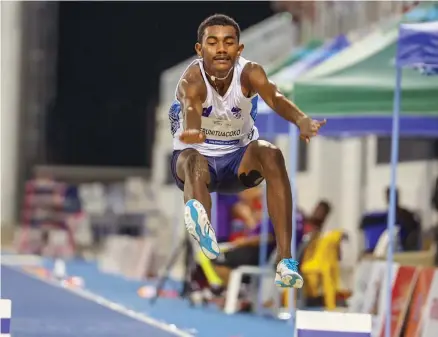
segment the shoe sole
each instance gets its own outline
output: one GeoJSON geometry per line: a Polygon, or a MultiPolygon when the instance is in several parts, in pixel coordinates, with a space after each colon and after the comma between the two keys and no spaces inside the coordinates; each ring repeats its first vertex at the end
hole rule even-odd
{"type": "Polygon", "coordinates": [[[277,287],[284,288],[298,288],[296,289],[302,288],[303,284],[303,280],[298,274],[286,275],[282,277],[281,276],[281,275],[277,273],[275,279],[275,283],[277,287]]]}
{"type": "Polygon", "coordinates": [[[217,241],[214,229],[212,228],[206,211],[202,204],[198,201],[192,199],[187,202],[185,208],[185,220],[186,228],[189,233],[198,243],[204,255],[208,258],[212,260],[217,258],[220,254],[220,250],[217,241]]]}

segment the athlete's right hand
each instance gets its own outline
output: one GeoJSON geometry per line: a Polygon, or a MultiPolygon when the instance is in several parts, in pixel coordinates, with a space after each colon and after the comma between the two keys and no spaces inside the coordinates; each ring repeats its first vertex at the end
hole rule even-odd
{"type": "Polygon", "coordinates": [[[179,137],[179,140],[184,143],[189,144],[197,144],[202,143],[205,141],[206,137],[204,133],[203,134],[201,130],[193,129],[187,129],[182,132],[179,137]]]}

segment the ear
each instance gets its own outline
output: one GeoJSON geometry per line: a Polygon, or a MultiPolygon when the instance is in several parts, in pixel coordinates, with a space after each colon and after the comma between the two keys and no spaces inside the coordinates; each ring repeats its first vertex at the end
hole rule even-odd
{"type": "Polygon", "coordinates": [[[244,44],[240,44],[238,50],[238,56],[240,56],[244,49],[244,44]]]}
{"type": "Polygon", "coordinates": [[[195,46],[195,50],[198,56],[198,57],[202,58],[202,47],[200,43],[196,43],[195,46]]]}

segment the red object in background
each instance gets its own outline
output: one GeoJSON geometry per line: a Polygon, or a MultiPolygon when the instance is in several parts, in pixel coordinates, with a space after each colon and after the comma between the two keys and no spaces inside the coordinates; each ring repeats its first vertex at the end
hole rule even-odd
{"type": "Polygon", "coordinates": [[[408,1],[407,3],[403,4],[403,8],[402,9],[403,13],[407,13],[408,12],[418,5],[419,5],[420,1],[408,1]]]}
{"type": "Polygon", "coordinates": [[[257,211],[262,210],[263,206],[263,203],[261,198],[259,199],[257,199],[253,200],[251,207],[252,207],[254,211],[255,210],[257,211]]]}
{"type": "Polygon", "coordinates": [[[75,249],[75,243],[73,234],[67,223],[67,215],[63,210],[67,184],[60,183],[51,179],[35,179],[26,182],[22,213],[22,222],[23,230],[20,237],[19,250],[21,252],[27,253],[29,248],[28,244],[29,240],[29,231],[32,227],[60,229],[67,232],[70,248],[74,253],[75,249]]]}
{"type": "Polygon", "coordinates": [[[305,223],[303,227],[303,233],[304,235],[312,232],[316,229],[315,228],[313,224],[308,222],[305,222],[305,223]]]}
{"type": "MultiPolygon", "coordinates": [[[[419,271],[416,267],[406,266],[401,266],[398,270],[396,278],[392,289],[391,306],[391,337],[396,337],[400,336],[403,325],[406,318],[409,305],[411,302],[412,296],[418,277],[419,271]]],[[[381,330],[380,336],[385,337],[385,323],[384,323],[381,330]]]]}
{"type": "Polygon", "coordinates": [[[245,234],[242,232],[235,232],[230,235],[229,240],[231,242],[235,241],[240,238],[245,237],[245,234]]]}
{"type": "Polygon", "coordinates": [[[405,336],[408,337],[418,337],[421,330],[422,319],[425,306],[429,293],[431,284],[434,276],[435,270],[434,268],[422,268],[419,275],[411,302],[409,310],[409,315],[407,321],[405,336]]]}

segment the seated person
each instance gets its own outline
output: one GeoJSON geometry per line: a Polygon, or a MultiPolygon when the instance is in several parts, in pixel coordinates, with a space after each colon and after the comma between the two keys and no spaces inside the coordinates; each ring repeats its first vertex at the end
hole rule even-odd
{"type": "Polygon", "coordinates": [[[315,207],[311,215],[304,219],[303,232],[302,240],[298,246],[297,259],[302,263],[305,253],[307,258],[313,255],[316,248],[317,240],[321,233],[326,220],[331,212],[331,205],[328,201],[324,200],[320,200],[315,207]]]}
{"type": "MultiPolygon", "coordinates": [[[[399,235],[400,246],[403,251],[411,251],[418,250],[420,244],[421,230],[421,225],[420,220],[415,213],[400,205],[399,191],[396,189],[396,198],[395,202],[396,212],[396,226],[398,226],[400,230],[399,235]]],[[[387,229],[388,212],[387,210],[382,212],[376,212],[367,214],[361,219],[360,228],[367,233],[366,235],[368,242],[365,252],[369,253],[373,252],[380,236],[387,229]]],[[[389,198],[390,190],[389,187],[385,190],[385,195],[388,206],[389,206],[389,198]]]]}
{"type": "MultiPolygon", "coordinates": [[[[400,226],[400,243],[402,247],[403,251],[414,251],[419,249],[421,233],[421,223],[419,217],[415,213],[404,207],[400,203],[400,194],[398,189],[396,189],[396,224],[400,226]]],[[[387,203],[389,208],[390,187],[387,187],[385,193],[387,203]]]]}
{"type": "Polygon", "coordinates": [[[304,231],[306,234],[312,232],[320,232],[323,226],[331,211],[331,205],[327,200],[322,200],[318,202],[318,203],[310,216],[305,221],[304,227],[304,231]]]}
{"type": "Polygon", "coordinates": [[[234,216],[233,211],[236,203],[240,201],[237,195],[219,194],[217,196],[217,218],[216,235],[218,242],[228,242],[230,237],[231,229],[230,223],[231,223],[234,216]]]}
{"type": "Polygon", "coordinates": [[[245,237],[247,230],[255,227],[262,222],[262,188],[253,188],[244,191],[237,196],[236,202],[232,208],[231,212],[230,227],[230,231],[229,242],[232,242],[241,237],[245,237]]]}
{"type": "MultiPolygon", "coordinates": [[[[232,270],[242,265],[258,265],[259,263],[262,222],[262,202],[261,204],[262,190],[258,187],[243,191],[239,195],[239,200],[234,206],[232,212],[234,216],[233,222],[234,224],[233,232],[230,237],[230,242],[233,243],[232,248],[221,254],[216,260],[212,261],[216,272],[226,286],[232,270]]],[[[269,222],[268,231],[268,247],[267,258],[272,252],[275,246],[274,230],[271,222],[269,222]]]]}

